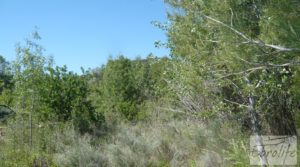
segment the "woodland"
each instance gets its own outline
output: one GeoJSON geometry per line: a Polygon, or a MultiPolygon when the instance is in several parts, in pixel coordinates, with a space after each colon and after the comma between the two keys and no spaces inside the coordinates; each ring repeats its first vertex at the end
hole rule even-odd
{"type": "MultiPolygon", "coordinates": [[[[68,70],[67,66],[56,66],[53,58],[44,54],[44,46],[39,45],[40,35],[35,30],[31,36],[16,46],[16,56],[14,61],[7,61],[4,55],[0,57],[0,167],[21,167],[25,166],[42,167],[74,166],[83,167],[202,167],[234,166],[238,167],[251,166],[249,162],[249,137],[265,135],[278,136],[298,136],[298,129],[300,125],[300,10],[300,0],[164,0],[168,8],[168,23],[154,21],[151,23],[167,35],[167,42],[154,42],[155,47],[167,47],[171,54],[161,58],[151,54],[131,59],[123,55],[117,55],[101,67],[85,70],[79,74],[68,70]]],[[[262,166],[269,166],[264,164],[267,157],[260,155],[262,166]]]]}

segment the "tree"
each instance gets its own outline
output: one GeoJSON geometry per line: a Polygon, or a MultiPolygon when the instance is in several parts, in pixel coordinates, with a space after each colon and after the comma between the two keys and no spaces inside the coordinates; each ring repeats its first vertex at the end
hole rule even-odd
{"type": "Polygon", "coordinates": [[[2,104],[7,105],[11,105],[12,99],[11,94],[14,86],[13,79],[12,81],[13,76],[11,72],[10,66],[9,62],[6,61],[4,57],[0,55],[0,97],[2,104]]]}
{"type": "Polygon", "coordinates": [[[52,58],[48,59],[42,55],[45,49],[37,43],[41,38],[37,32],[33,32],[31,38],[25,40],[25,45],[17,44],[16,51],[17,57],[15,61],[13,61],[12,66],[13,80],[15,84],[13,93],[14,99],[14,106],[17,112],[29,112],[29,111],[33,114],[37,114],[39,112],[44,110],[41,100],[39,96],[40,91],[46,86],[46,83],[44,82],[46,74],[45,70],[50,66],[52,66],[53,62],[52,58]]]}
{"type": "Polygon", "coordinates": [[[134,75],[133,73],[132,62],[128,59],[121,56],[114,60],[109,60],[107,64],[103,70],[103,77],[100,83],[99,93],[102,99],[98,101],[101,103],[101,109],[105,111],[118,112],[124,115],[129,120],[135,119],[138,113],[138,105],[141,102],[140,97],[140,93],[138,89],[135,84],[134,75]]]}
{"type": "Polygon", "coordinates": [[[163,97],[167,97],[169,92],[166,81],[165,81],[167,69],[170,65],[171,64],[168,58],[165,57],[161,58],[156,57],[152,54],[150,54],[144,59],[138,58],[134,60],[132,60],[132,65],[134,77],[135,84],[137,89],[139,89],[140,95],[139,95],[142,101],[149,100],[155,101],[163,97]]]}
{"type": "Polygon", "coordinates": [[[139,116],[143,116],[143,105],[148,101],[156,101],[168,95],[168,90],[166,81],[164,79],[166,69],[169,64],[169,60],[166,58],[158,58],[150,54],[146,59],[137,58],[133,60],[120,56],[118,58],[109,60],[106,66],[96,69],[91,72],[90,85],[92,92],[89,98],[94,100],[94,104],[99,112],[115,112],[120,113],[129,120],[136,120],[139,116]]]}
{"type": "Polygon", "coordinates": [[[88,98],[90,91],[88,87],[86,73],[81,76],[68,71],[66,66],[63,67],[49,68],[45,77],[44,82],[48,85],[42,89],[41,88],[40,95],[41,101],[48,110],[44,115],[47,118],[51,118],[61,122],[72,121],[76,128],[78,128],[80,132],[84,133],[92,130],[91,128],[95,125],[96,127],[101,126],[104,120],[103,115],[95,112],[95,109],[91,102],[88,98]]]}
{"type": "MultiPolygon", "coordinates": [[[[296,134],[294,115],[297,109],[296,98],[292,92],[296,86],[299,70],[299,64],[298,57],[300,45],[298,38],[300,28],[299,9],[300,2],[294,0],[282,2],[269,0],[263,1],[258,0],[224,1],[208,1],[166,0],[173,10],[169,15],[170,24],[168,29],[169,45],[173,57],[178,63],[179,72],[176,76],[183,85],[177,91],[180,99],[184,99],[188,96],[186,92],[200,92],[193,88],[194,77],[198,79],[194,82],[206,89],[200,91],[204,98],[209,100],[209,111],[223,117],[233,117],[238,114],[242,121],[251,122],[249,125],[254,135],[256,135],[259,143],[261,133],[277,135],[291,135],[296,134]],[[180,76],[187,76],[188,73],[192,77],[180,78],[180,76]]],[[[195,108],[193,101],[199,101],[195,99],[188,101],[188,105],[195,111],[199,113],[202,108],[195,108]]],[[[262,163],[266,164],[265,156],[261,156],[262,163]]]]}
{"type": "Polygon", "coordinates": [[[79,131],[83,133],[91,131],[93,127],[97,127],[101,125],[104,120],[103,115],[95,113],[95,109],[88,98],[89,92],[87,81],[87,74],[79,75],[68,71],[66,66],[53,68],[53,61],[51,58],[47,59],[43,54],[44,49],[36,42],[40,39],[38,33],[34,33],[33,40],[26,40],[26,46],[17,46],[17,59],[13,65],[13,72],[14,76],[13,80],[15,84],[14,91],[13,90],[15,107],[17,112],[29,112],[34,116],[45,122],[50,121],[64,122],[71,121],[79,131]]]}

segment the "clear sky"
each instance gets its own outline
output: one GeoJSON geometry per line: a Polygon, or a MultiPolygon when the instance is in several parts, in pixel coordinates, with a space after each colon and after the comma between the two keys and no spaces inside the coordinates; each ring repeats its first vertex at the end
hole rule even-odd
{"type": "Polygon", "coordinates": [[[167,50],[162,48],[158,49],[154,47],[154,41],[159,40],[166,41],[166,36],[162,31],[152,25],[151,21],[166,22],[166,8],[162,0],[0,0],[0,54],[10,61],[15,59],[15,44],[24,41],[34,29],[36,25],[42,38],[40,44],[46,48],[45,56],[50,55],[54,56],[56,64],[60,66],[66,64],[70,70],[79,72],[81,66],[86,69],[89,67],[93,68],[105,64],[110,55],[115,56],[119,54],[123,54],[127,57],[132,58],[139,56],[144,57],[151,52],[158,56],[163,56],[168,54],[167,50]]]}

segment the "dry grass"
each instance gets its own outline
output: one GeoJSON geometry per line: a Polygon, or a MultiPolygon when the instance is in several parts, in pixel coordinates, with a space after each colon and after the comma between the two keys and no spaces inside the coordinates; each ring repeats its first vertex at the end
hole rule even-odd
{"type": "MultiPolygon", "coordinates": [[[[206,167],[229,166],[233,164],[239,164],[244,162],[235,163],[241,159],[235,159],[235,152],[229,149],[232,143],[232,138],[238,133],[226,127],[221,128],[221,124],[213,123],[206,125],[196,119],[189,119],[170,112],[160,111],[160,113],[149,114],[148,119],[134,124],[119,120],[118,124],[113,118],[118,118],[113,116],[108,117],[107,124],[114,127],[107,127],[115,130],[103,138],[95,140],[88,136],[77,138],[75,133],[70,132],[59,141],[70,140],[62,145],[58,154],[55,155],[55,161],[63,166],[102,166],[125,167],[188,167],[201,166],[206,167]]],[[[243,161],[247,160],[247,155],[239,155],[239,158],[243,157],[243,161]]],[[[238,154],[245,150],[242,149],[238,154]]],[[[240,142],[235,143],[240,145],[240,142]]]]}
{"type": "Polygon", "coordinates": [[[192,116],[164,108],[154,107],[145,107],[146,115],[143,120],[134,123],[125,121],[118,115],[111,114],[106,115],[106,126],[101,129],[97,129],[96,134],[100,134],[100,138],[90,135],[79,135],[74,129],[71,124],[56,125],[50,126],[44,125],[40,128],[35,128],[33,132],[33,146],[31,152],[28,146],[28,122],[25,120],[17,119],[8,126],[5,140],[0,141],[1,146],[0,151],[0,166],[32,166],[45,163],[49,166],[82,167],[196,167],[243,166],[248,163],[247,152],[240,146],[245,145],[244,141],[238,127],[234,125],[228,125],[217,120],[212,120],[208,123],[204,123],[192,116]]]}

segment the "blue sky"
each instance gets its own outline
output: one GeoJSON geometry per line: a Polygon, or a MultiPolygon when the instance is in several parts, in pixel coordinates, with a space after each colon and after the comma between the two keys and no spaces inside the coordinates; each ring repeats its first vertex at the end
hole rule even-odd
{"type": "Polygon", "coordinates": [[[115,56],[123,53],[126,57],[133,58],[140,56],[144,57],[151,52],[158,56],[163,56],[168,54],[167,50],[162,48],[158,49],[154,47],[154,41],[159,40],[166,41],[166,36],[162,31],[152,25],[150,21],[166,22],[166,8],[162,0],[0,0],[0,54],[10,61],[15,59],[15,44],[24,41],[34,29],[36,25],[42,38],[40,44],[46,48],[45,56],[50,55],[54,56],[56,64],[60,66],[66,64],[70,70],[79,72],[81,66],[86,69],[89,67],[93,68],[105,64],[110,55],[115,56]]]}

